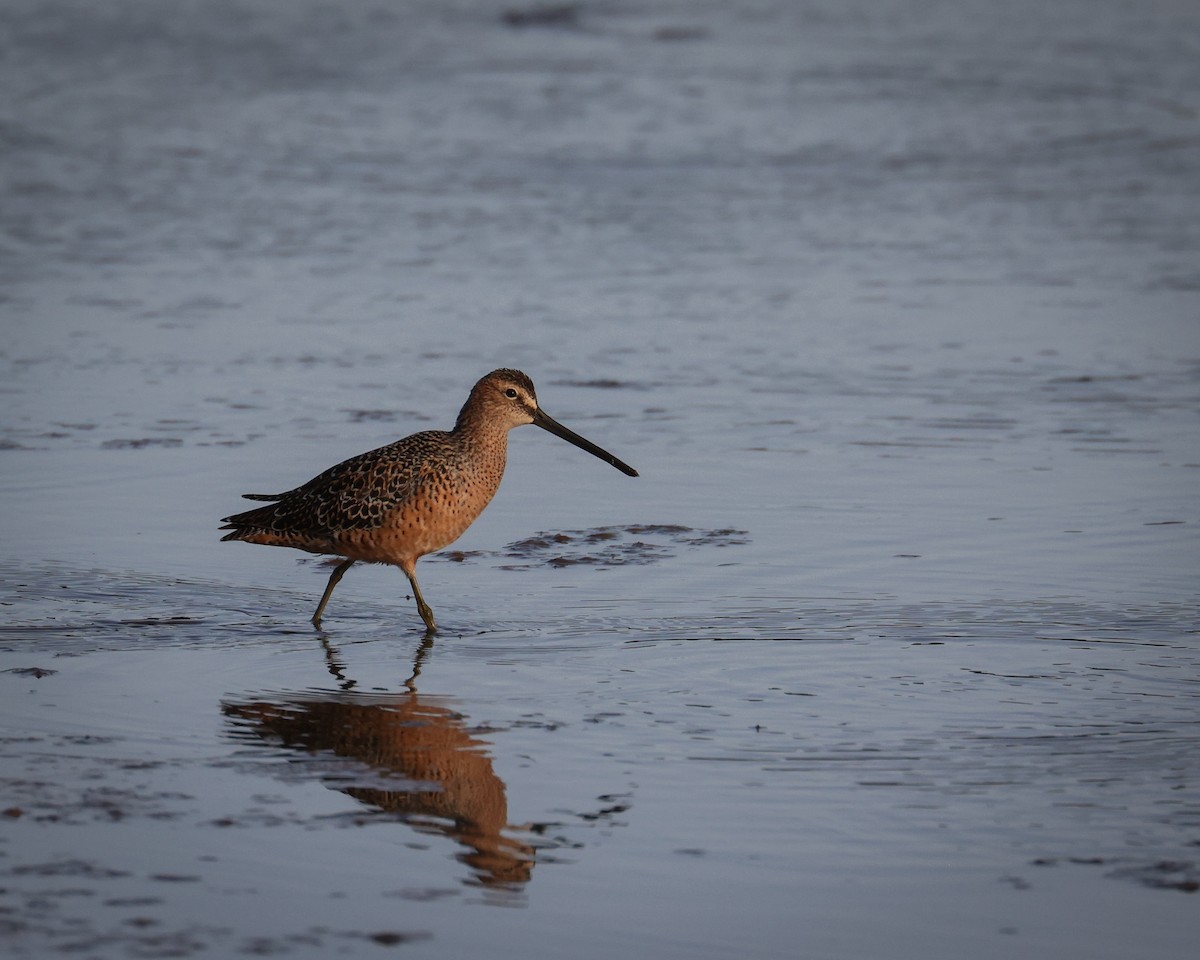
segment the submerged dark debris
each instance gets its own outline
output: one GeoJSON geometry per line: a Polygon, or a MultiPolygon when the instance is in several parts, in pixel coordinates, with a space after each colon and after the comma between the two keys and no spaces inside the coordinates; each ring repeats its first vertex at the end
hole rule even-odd
{"type": "Polygon", "coordinates": [[[435,558],[457,562],[486,557],[506,559],[499,566],[503,569],[518,569],[544,565],[559,568],[578,565],[608,567],[653,563],[675,556],[679,549],[690,547],[722,547],[750,543],[748,531],[729,528],[705,530],[674,524],[632,524],[599,527],[586,530],[542,531],[530,537],[509,544],[500,552],[473,552],[453,551],[442,554],[435,558]]]}
{"type": "Polygon", "coordinates": [[[10,673],[15,675],[32,677],[38,679],[56,674],[58,671],[54,669],[38,667],[15,668],[9,668],[0,672],[10,673]]]}
{"type": "Polygon", "coordinates": [[[1151,889],[1174,890],[1189,893],[1200,891],[1200,867],[1189,861],[1178,861],[1164,860],[1144,865],[1119,868],[1108,875],[1114,878],[1131,880],[1151,889]]]}
{"type": "Polygon", "coordinates": [[[1117,866],[1114,862],[1102,857],[1074,857],[1061,860],[1047,856],[1032,861],[1032,865],[1042,867],[1056,866],[1061,862],[1077,865],[1115,867],[1106,874],[1108,878],[1131,881],[1151,889],[1168,890],[1190,893],[1200,892],[1200,865],[1187,860],[1162,860],[1146,863],[1117,866]]]}

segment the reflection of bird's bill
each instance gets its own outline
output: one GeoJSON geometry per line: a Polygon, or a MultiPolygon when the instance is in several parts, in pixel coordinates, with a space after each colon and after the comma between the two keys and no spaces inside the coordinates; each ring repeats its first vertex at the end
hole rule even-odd
{"type": "Polygon", "coordinates": [[[628,476],[635,477],[639,475],[636,470],[595,444],[559,423],[539,408],[532,410],[534,424],[590,453],[613,466],[628,476]]]}

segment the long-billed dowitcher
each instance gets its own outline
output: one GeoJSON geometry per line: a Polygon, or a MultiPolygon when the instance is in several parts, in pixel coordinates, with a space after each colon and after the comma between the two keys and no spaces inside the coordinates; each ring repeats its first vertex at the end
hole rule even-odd
{"type": "Polygon", "coordinates": [[[332,572],[311,622],[318,627],[332,592],[346,571],[357,561],[398,565],[408,577],[420,615],[430,633],[437,629],[432,611],[422,596],[415,575],[416,560],[457,540],[480,514],[498,489],[505,468],[508,430],[530,422],[596,456],[632,477],[638,472],[603,449],[558,423],[539,407],[533,382],[522,371],[498,368],[475,383],[452,431],[423,431],[335,465],[299,487],[281,494],[245,494],[245,499],[274,501],[269,505],[224,518],[221,529],[232,531],[221,539],[288,547],[345,558],[332,572]]]}

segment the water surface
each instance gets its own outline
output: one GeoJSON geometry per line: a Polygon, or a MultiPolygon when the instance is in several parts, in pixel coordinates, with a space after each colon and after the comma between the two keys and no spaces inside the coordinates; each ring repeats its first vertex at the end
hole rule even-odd
{"type": "Polygon", "coordinates": [[[4,5],[2,232],[0,479],[0,937],[13,956],[360,955],[606,957],[1188,957],[1196,940],[1200,858],[1197,589],[1200,578],[1200,304],[1196,14],[1188,3],[772,3],[565,7],[553,15],[498,3],[199,3],[169,14],[136,0],[98,6],[61,1],[4,5]],[[217,524],[246,491],[293,487],[333,463],[419,429],[450,426],[473,380],[498,365],[525,369],[552,415],[638,468],[636,481],[537,430],[515,431],[503,490],[465,537],[419,569],[443,632],[428,643],[398,570],[355,567],[338,588],[319,634],[307,623],[329,571],[318,558],[218,541],[217,524]]]}

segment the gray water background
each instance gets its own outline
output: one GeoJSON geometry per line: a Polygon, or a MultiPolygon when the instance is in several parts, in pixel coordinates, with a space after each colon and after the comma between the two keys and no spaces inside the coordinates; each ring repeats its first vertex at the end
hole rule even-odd
{"type": "Polygon", "coordinates": [[[505,2],[4,2],[0,4],[0,498],[0,942],[16,956],[363,955],[601,957],[1189,957],[1200,932],[1200,646],[1196,620],[1200,575],[1200,10],[1181,2],[582,3],[521,20],[505,2]],[[537,430],[517,430],[498,499],[450,552],[421,562],[422,585],[445,630],[428,646],[398,570],[356,567],[340,585],[320,637],[307,624],[328,569],[301,554],[217,542],[216,524],[248,491],[286,489],[344,458],[422,428],[449,427],[473,380],[501,364],[526,370],[550,413],[641,470],[635,481],[537,430]],[[415,773],[413,755],[434,755],[445,770],[415,773]]]}

